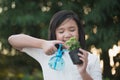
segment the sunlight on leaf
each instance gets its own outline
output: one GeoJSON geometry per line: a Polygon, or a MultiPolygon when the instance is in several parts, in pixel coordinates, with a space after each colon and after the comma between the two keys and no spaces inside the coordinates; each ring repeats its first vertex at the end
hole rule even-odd
{"type": "Polygon", "coordinates": [[[14,9],[16,7],[15,2],[12,2],[11,7],[12,8],[14,9]]]}
{"type": "Polygon", "coordinates": [[[0,6],[0,12],[1,14],[3,10],[0,6]]]}

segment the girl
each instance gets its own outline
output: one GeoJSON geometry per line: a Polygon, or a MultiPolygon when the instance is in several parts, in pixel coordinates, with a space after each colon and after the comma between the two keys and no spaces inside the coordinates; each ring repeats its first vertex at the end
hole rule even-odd
{"type": "Polygon", "coordinates": [[[27,35],[23,34],[11,35],[8,39],[9,43],[15,48],[21,51],[26,53],[35,59],[39,62],[42,68],[44,79],[45,80],[102,80],[101,71],[98,58],[94,55],[85,50],[85,35],[82,24],[81,24],[79,19],[77,15],[72,11],[63,10],[56,13],[52,18],[50,22],[49,29],[49,40],[40,39],[27,35]],[[50,58],[56,55],[55,52],[58,49],[54,46],[57,44],[61,44],[65,46],[63,47],[66,49],[70,46],[66,46],[64,43],[73,36],[80,42],[81,48],[78,50],[84,54],[78,54],[80,60],[84,61],[83,62],[82,64],[73,64],[69,55],[69,51],[65,51],[62,57],[64,59],[65,63],[64,69],[60,71],[55,70],[50,68],[48,64],[50,58]]]}

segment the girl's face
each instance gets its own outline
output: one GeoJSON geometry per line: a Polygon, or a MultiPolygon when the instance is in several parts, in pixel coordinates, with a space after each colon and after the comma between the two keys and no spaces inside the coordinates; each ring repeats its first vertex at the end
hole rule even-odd
{"type": "Polygon", "coordinates": [[[63,21],[61,25],[57,28],[55,33],[56,35],[56,39],[61,41],[66,42],[69,38],[73,37],[73,36],[77,38],[77,41],[79,39],[78,28],[77,23],[72,19],[65,19],[67,20],[63,21]]]}

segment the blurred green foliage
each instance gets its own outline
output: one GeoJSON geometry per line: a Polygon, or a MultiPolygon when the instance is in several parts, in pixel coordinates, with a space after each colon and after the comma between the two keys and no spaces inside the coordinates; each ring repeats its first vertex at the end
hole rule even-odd
{"type": "MultiPolygon", "coordinates": [[[[88,35],[87,43],[87,47],[89,51],[90,49],[93,44],[96,48],[100,48],[102,49],[101,58],[104,62],[103,78],[105,78],[105,80],[110,80],[108,79],[116,80],[120,79],[120,74],[118,71],[120,71],[119,66],[115,69],[117,70],[116,74],[114,75],[111,74],[111,69],[112,67],[110,66],[109,59],[108,50],[113,47],[114,44],[118,45],[118,41],[120,41],[120,36],[119,38],[120,32],[120,0],[0,0],[0,79],[3,80],[42,80],[41,76],[42,76],[40,65],[33,59],[27,55],[23,54],[20,54],[20,52],[13,50],[13,48],[9,45],[7,40],[9,36],[13,34],[24,33],[38,38],[42,38],[47,39],[48,30],[49,22],[53,14],[58,11],[63,9],[72,10],[76,12],[82,20],[84,24],[85,28],[86,35],[88,35]],[[35,69],[35,73],[31,72],[35,69]],[[37,78],[39,79],[34,79],[37,78]]],[[[120,58],[119,56],[115,57],[118,58],[116,62],[120,62],[120,58]]]]}

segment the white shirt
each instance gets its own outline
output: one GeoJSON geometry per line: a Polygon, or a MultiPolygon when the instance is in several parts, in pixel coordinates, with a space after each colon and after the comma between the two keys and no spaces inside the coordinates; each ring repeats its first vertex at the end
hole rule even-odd
{"type": "MultiPolygon", "coordinates": [[[[53,69],[50,68],[48,64],[49,61],[51,57],[55,56],[57,54],[50,55],[46,55],[43,51],[42,49],[34,48],[23,48],[23,50],[22,51],[26,53],[32,57],[39,62],[42,68],[44,80],[82,80],[82,79],[77,69],[77,66],[73,64],[70,57],[68,52],[64,52],[63,56],[61,57],[63,58],[65,62],[65,66],[63,70],[59,71],[57,71],[53,69]]],[[[92,80],[102,80],[101,70],[100,67],[99,61],[97,57],[97,56],[94,55],[89,53],[88,57],[88,61],[87,70],[88,74],[94,79],[92,80]]]]}

